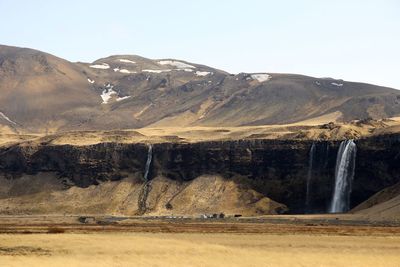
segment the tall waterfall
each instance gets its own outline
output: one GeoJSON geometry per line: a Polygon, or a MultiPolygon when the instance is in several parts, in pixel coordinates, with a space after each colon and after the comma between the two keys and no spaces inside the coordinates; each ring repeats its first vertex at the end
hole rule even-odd
{"type": "Polygon", "coordinates": [[[338,152],[337,156],[335,172],[335,183],[334,192],[331,204],[330,213],[336,213],[345,212],[349,210],[350,204],[350,195],[352,188],[352,183],[354,175],[355,168],[356,150],[356,145],[352,139],[350,140],[346,140],[341,142],[338,152]]]}
{"type": "Polygon", "coordinates": [[[305,201],[306,210],[308,211],[310,207],[310,199],[311,187],[311,183],[313,168],[313,163],[315,156],[316,146],[314,142],[313,141],[309,154],[309,162],[307,178],[306,185],[306,203],[305,201]]]}
{"type": "Polygon", "coordinates": [[[148,180],[148,177],[151,163],[152,159],[152,145],[150,144],[148,148],[147,160],[146,162],[144,175],[144,179],[147,183],[148,180]]]}

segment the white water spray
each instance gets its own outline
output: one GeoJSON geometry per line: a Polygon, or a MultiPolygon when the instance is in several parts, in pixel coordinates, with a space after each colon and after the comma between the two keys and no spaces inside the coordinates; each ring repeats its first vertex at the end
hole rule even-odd
{"type": "Polygon", "coordinates": [[[147,160],[146,163],[145,168],[144,179],[147,183],[148,180],[148,177],[151,163],[152,159],[152,145],[150,144],[148,148],[147,160]]]}
{"type": "Polygon", "coordinates": [[[306,185],[306,201],[305,203],[307,211],[310,207],[310,205],[311,181],[312,177],[313,167],[314,156],[316,149],[315,143],[313,141],[309,154],[309,162],[307,178],[306,185]]]}
{"type": "Polygon", "coordinates": [[[338,152],[337,156],[335,174],[335,184],[333,196],[330,211],[332,213],[339,213],[348,211],[350,206],[350,195],[352,188],[352,183],[354,175],[355,168],[356,150],[356,145],[353,140],[346,140],[341,142],[338,152]]]}

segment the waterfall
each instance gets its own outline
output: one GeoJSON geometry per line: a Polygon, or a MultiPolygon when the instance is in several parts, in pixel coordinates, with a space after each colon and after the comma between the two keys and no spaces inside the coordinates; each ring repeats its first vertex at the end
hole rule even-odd
{"type": "Polygon", "coordinates": [[[329,155],[329,145],[328,141],[325,145],[324,149],[325,153],[323,160],[322,168],[326,168],[328,167],[329,155]]]}
{"type": "Polygon", "coordinates": [[[346,140],[341,142],[338,152],[337,156],[335,172],[335,184],[333,196],[331,204],[330,213],[338,213],[345,212],[349,210],[350,202],[350,195],[352,187],[352,182],[354,175],[355,167],[356,149],[356,145],[352,139],[350,140],[346,140]]]}
{"type": "Polygon", "coordinates": [[[306,203],[305,201],[306,210],[308,211],[310,207],[310,197],[311,185],[311,181],[313,169],[313,163],[315,155],[316,147],[315,143],[313,141],[309,154],[309,162],[307,178],[306,185],[306,203]]]}
{"type": "Polygon", "coordinates": [[[153,149],[151,143],[148,147],[147,159],[145,167],[144,177],[144,181],[143,186],[140,193],[139,194],[138,200],[139,214],[143,215],[146,211],[147,210],[146,205],[147,198],[149,193],[151,189],[151,184],[148,178],[149,173],[153,155],[153,149]]]}
{"type": "Polygon", "coordinates": [[[152,159],[152,145],[150,144],[148,148],[147,160],[146,162],[144,175],[144,179],[147,183],[148,179],[148,176],[149,172],[152,159]]]}

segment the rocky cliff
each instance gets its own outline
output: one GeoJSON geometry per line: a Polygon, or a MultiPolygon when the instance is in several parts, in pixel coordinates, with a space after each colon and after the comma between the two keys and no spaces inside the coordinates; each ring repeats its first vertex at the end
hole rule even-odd
{"type": "MultiPolygon", "coordinates": [[[[148,144],[129,144],[107,143],[84,146],[37,144],[26,144],[0,148],[0,174],[3,186],[0,193],[2,212],[13,213],[13,209],[19,208],[12,203],[29,202],[31,206],[36,207],[34,199],[45,205],[46,201],[53,201],[47,196],[67,192],[67,196],[58,200],[79,199],[74,205],[84,206],[85,198],[98,198],[99,203],[108,207],[98,211],[128,214],[161,213],[193,213],[217,211],[223,212],[227,211],[245,213],[251,210],[251,215],[258,214],[278,213],[286,211],[286,205],[291,213],[316,212],[326,212],[332,196],[337,151],[340,141],[327,141],[315,142],[314,167],[309,170],[309,160],[312,141],[280,140],[242,140],[222,142],[205,142],[189,144],[163,143],[152,145],[152,157],[149,166],[148,182],[143,179],[148,159],[148,144]],[[311,174],[310,199],[309,207],[305,207],[306,179],[311,174]],[[116,193],[113,189],[128,181],[130,189],[122,189],[116,193]],[[122,208],[118,205],[122,202],[137,206],[131,210],[127,211],[128,204],[122,208]],[[119,210],[109,209],[106,202],[113,203],[119,210]],[[107,191],[94,193],[104,187],[114,188],[107,191]],[[40,201],[29,196],[41,194],[40,201]],[[226,203],[218,207],[217,203],[226,203]],[[234,207],[227,205],[234,202],[234,207]],[[49,192],[44,189],[52,187],[49,192]],[[213,204],[215,209],[209,209],[213,204]],[[23,201],[17,199],[23,197],[23,201]]],[[[400,181],[400,135],[385,135],[357,140],[357,149],[356,167],[351,198],[352,208],[382,189],[400,181]]],[[[97,209],[93,205],[79,211],[88,213],[97,209]]],[[[40,208],[29,212],[43,212],[40,208]]]]}

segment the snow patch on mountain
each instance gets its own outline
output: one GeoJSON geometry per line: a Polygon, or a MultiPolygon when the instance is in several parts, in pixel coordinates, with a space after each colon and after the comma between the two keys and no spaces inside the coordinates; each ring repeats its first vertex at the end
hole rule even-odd
{"type": "Polygon", "coordinates": [[[136,62],[126,59],[119,59],[120,62],[127,63],[136,64],[136,62]]]}
{"type": "Polygon", "coordinates": [[[271,79],[271,76],[269,74],[261,73],[259,74],[253,74],[252,73],[251,78],[260,81],[258,82],[263,82],[267,81],[271,79]]]}
{"type": "Polygon", "coordinates": [[[90,79],[89,77],[88,79],[87,79],[89,83],[93,84],[95,81],[90,79]]]}
{"type": "Polygon", "coordinates": [[[100,64],[90,65],[91,68],[100,69],[108,69],[111,67],[106,63],[102,63],[100,64]]]}
{"type": "Polygon", "coordinates": [[[117,92],[113,90],[114,85],[113,87],[112,85],[108,83],[106,86],[107,87],[103,90],[101,95],[100,95],[103,101],[102,104],[108,104],[108,102],[112,97],[113,95],[117,95],[117,92]]]}
{"type": "Polygon", "coordinates": [[[330,84],[338,87],[342,87],[343,85],[343,83],[337,83],[333,82],[330,84]]]}
{"type": "Polygon", "coordinates": [[[137,73],[134,71],[130,71],[126,69],[120,69],[120,71],[119,72],[127,74],[133,73],[137,73]]]}
{"type": "Polygon", "coordinates": [[[172,69],[159,70],[145,69],[141,71],[146,72],[155,73],[170,72],[171,70],[172,69]]]}
{"type": "Polygon", "coordinates": [[[112,97],[112,95],[116,95],[118,93],[112,89],[105,89],[101,92],[103,93],[100,95],[103,101],[102,104],[108,104],[108,102],[112,97]]]}
{"type": "Polygon", "coordinates": [[[180,69],[196,68],[196,67],[179,61],[171,60],[162,60],[157,62],[161,65],[169,65],[174,66],[180,69]]]}
{"type": "Polygon", "coordinates": [[[211,72],[203,71],[197,71],[194,73],[198,76],[206,76],[212,74],[211,72]]]}
{"type": "Polygon", "coordinates": [[[118,102],[129,98],[132,96],[125,96],[123,97],[117,97],[116,101],[118,101],[118,102]]]}
{"type": "Polygon", "coordinates": [[[103,101],[102,104],[108,104],[111,98],[115,95],[116,97],[116,101],[121,101],[129,98],[132,96],[126,96],[120,97],[118,93],[114,90],[113,91],[114,86],[109,83],[107,84],[106,84],[105,88],[100,96],[101,97],[103,101]]]}
{"type": "Polygon", "coordinates": [[[136,71],[132,71],[125,69],[121,69],[118,67],[113,69],[115,71],[113,72],[118,72],[126,74],[136,73],[136,71]]]}
{"type": "Polygon", "coordinates": [[[0,117],[11,123],[15,125],[17,125],[17,123],[13,121],[2,112],[0,112],[0,117]]]}

